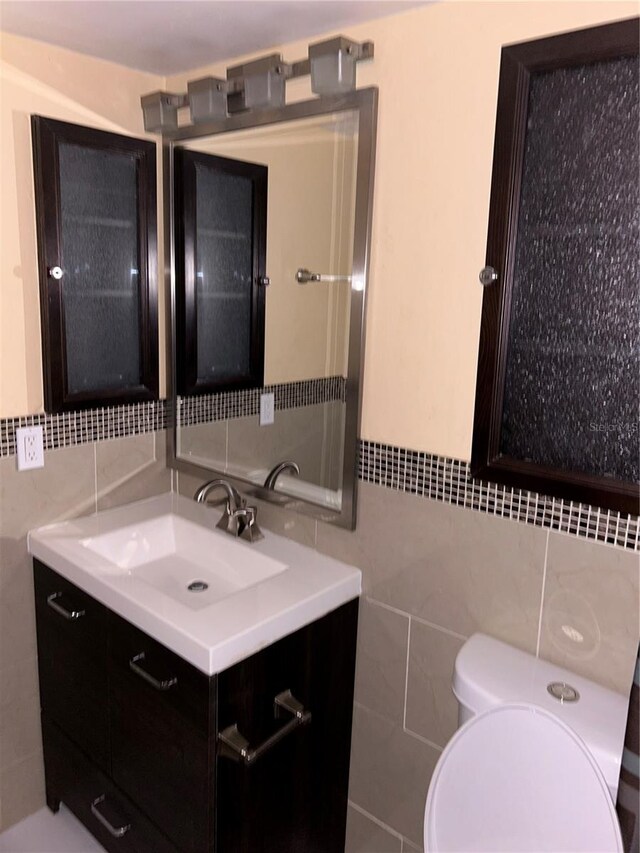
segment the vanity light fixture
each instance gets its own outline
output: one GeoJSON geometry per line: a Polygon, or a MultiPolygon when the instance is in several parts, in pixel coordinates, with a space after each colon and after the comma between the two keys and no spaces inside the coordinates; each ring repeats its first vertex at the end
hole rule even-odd
{"type": "Polygon", "coordinates": [[[268,108],[283,108],[286,104],[286,80],[311,75],[311,90],[317,95],[334,95],[348,93],[356,89],[356,65],[358,61],[374,58],[374,44],[370,41],[358,43],[341,35],[309,46],[308,58],[291,63],[285,62],[280,54],[270,54],[247,63],[229,67],[226,73],[227,80],[213,77],[200,78],[187,84],[187,95],[159,91],[141,97],[145,130],[149,132],[169,132],[178,129],[178,109],[189,106],[192,125],[208,121],[224,119],[237,113],[268,108]]]}
{"type": "Polygon", "coordinates": [[[229,113],[239,112],[244,110],[271,107],[281,107],[285,105],[285,88],[286,80],[292,76],[292,66],[284,62],[280,54],[272,54],[247,63],[227,68],[227,79],[232,87],[228,99],[228,109],[229,113]]]}
{"type": "Polygon", "coordinates": [[[172,130],[176,130],[178,125],[177,118],[178,109],[187,105],[188,99],[186,95],[157,91],[141,97],[141,104],[143,112],[145,132],[160,132],[172,130]]]}
{"type": "Polygon", "coordinates": [[[312,45],[308,48],[312,91],[319,95],[339,94],[352,91],[356,88],[356,63],[360,60],[373,57],[373,42],[358,43],[341,36],[327,40],[312,45]]]}
{"type": "Polygon", "coordinates": [[[194,124],[213,119],[223,119],[227,117],[227,99],[229,88],[226,80],[214,77],[206,77],[193,81],[189,81],[187,85],[188,94],[187,95],[191,120],[194,124]]]}

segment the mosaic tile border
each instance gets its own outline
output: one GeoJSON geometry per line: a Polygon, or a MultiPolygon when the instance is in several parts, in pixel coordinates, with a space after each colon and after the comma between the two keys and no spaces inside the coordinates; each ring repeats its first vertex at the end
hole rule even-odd
{"type": "Polygon", "coordinates": [[[43,429],[45,450],[52,450],[86,443],[130,436],[166,429],[166,401],[158,401],[120,405],[82,411],[53,414],[41,414],[4,419],[0,420],[0,458],[16,454],[15,430],[20,427],[41,425],[43,429]]]}
{"type": "MultiPolygon", "coordinates": [[[[364,481],[501,517],[640,552],[640,519],[585,504],[569,502],[528,491],[471,479],[468,462],[369,441],[361,440],[359,444],[359,478],[364,481]]],[[[15,428],[25,426],[43,425],[45,450],[50,450],[92,442],[126,437],[165,429],[167,425],[167,404],[162,400],[53,415],[41,414],[0,420],[0,458],[15,455],[15,428]]],[[[191,398],[181,412],[183,423],[191,424],[259,414],[259,393],[274,392],[277,410],[336,400],[344,400],[345,380],[340,376],[248,390],[191,398]]]]}
{"type": "Polygon", "coordinates": [[[368,441],[360,440],[359,445],[359,478],[364,481],[482,512],[637,551],[640,550],[640,519],[585,504],[571,502],[507,486],[472,479],[468,462],[368,441]]]}
{"type": "Polygon", "coordinates": [[[181,399],[179,403],[178,422],[181,426],[191,426],[204,423],[258,415],[260,410],[260,395],[266,393],[275,393],[275,410],[283,410],[334,401],[345,401],[346,381],[342,376],[327,377],[228,392],[206,394],[181,399]]]}
{"type": "MultiPolygon", "coordinates": [[[[45,451],[91,442],[126,437],[166,429],[168,417],[168,409],[166,400],[148,402],[57,414],[42,414],[0,419],[0,458],[16,455],[15,430],[21,426],[43,426],[45,451]]],[[[181,402],[180,422],[183,426],[246,416],[258,416],[261,393],[274,392],[276,410],[283,410],[336,400],[345,401],[346,381],[342,376],[329,377],[216,394],[209,394],[189,398],[181,402]]]]}

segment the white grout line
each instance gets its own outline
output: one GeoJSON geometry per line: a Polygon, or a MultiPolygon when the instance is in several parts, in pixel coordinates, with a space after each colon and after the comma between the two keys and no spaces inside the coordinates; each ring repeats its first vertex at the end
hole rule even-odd
{"type": "Polygon", "coordinates": [[[405,683],[403,713],[403,729],[406,729],[407,700],[408,690],[409,659],[410,655],[411,620],[411,618],[408,619],[407,634],[407,649],[406,658],[405,683]]]}
{"type": "Polygon", "coordinates": [[[543,572],[543,576],[541,594],[537,639],[536,650],[536,657],[539,657],[540,649],[542,626],[544,604],[546,580],[548,554],[551,531],[548,529],[545,547],[544,563],[543,572]]]}
{"type": "Polygon", "coordinates": [[[93,442],[94,454],[94,513],[98,513],[98,484],[97,461],[97,442],[93,442]]]}
{"type": "Polygon", "coordinates": [[[403,837],[401,834],[366,810],[361,807],[351,800],[348,800],[348,805],[356,811],[367,818],[372,822],[382,828],[394,837],[402,841],[403,837]]]}
{"type": "Polygon", "coordinates": [[[371,596],[364,595],[365,599],[369,602],[374,604],[389,611],[413,620],[427,626],[440,631],[461,640],[466,641],[468,637],[438,624],[432,622],[416,615],[387,604],[371,596]]]}
{"type": "Polygon", "coordinates": [[[418,740],[441,753],[443,751],[443,747],[430,740],[405,726],[403,728],[403,732],[411,737],[413,737],[418,740]]]}

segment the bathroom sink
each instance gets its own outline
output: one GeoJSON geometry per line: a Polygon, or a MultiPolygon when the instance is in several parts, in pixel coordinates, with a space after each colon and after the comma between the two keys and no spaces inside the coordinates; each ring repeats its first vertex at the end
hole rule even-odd
{"type": "Polygon", "coordinates": [[[209,675],[215,674],[360,595],[361,571],[266,530],[264,539],[251,543],[236,539],[215,527],[221,511],[174,494],[167,494],[29,532],[29,553],[80,588],[209,675]]]}
{"type": "Polygon", "coordinates": [[[134,577],[192,609],[200,609],[286,570],[287,565],[248,548],[238,548],[238,544],[232,539],[175,514],[169,513],[81,540],[82,546],[102,557],[113,566],[113,571],[134,577]]]}

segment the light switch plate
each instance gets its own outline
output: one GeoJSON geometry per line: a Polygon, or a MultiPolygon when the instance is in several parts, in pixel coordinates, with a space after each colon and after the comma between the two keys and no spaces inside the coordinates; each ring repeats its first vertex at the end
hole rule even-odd
{"type": "Polygon", "coordinates": [[[17,428],[15,431],[17,454],[17,464],[18,470],[26,470],[44,467],[43,432],[42,426],[17,428]]]}
{"type": "Polygon", "coordinates": [[[260,394],[260,426],[274,424],[275,397],[274,393],[260,394]]]}

